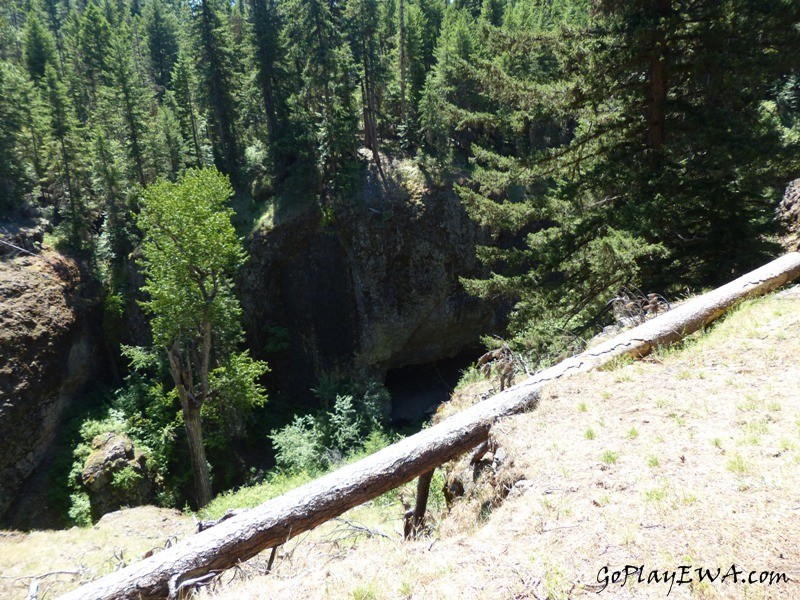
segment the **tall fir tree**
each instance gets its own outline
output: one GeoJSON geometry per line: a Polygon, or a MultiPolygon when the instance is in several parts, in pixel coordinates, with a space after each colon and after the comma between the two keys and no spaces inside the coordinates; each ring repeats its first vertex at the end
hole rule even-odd
{"type": "Polygon", "coordinates": [[[21,137],[23,133],[24,116],[22,111],[23,95],[23,77],[16,67],[4,60],[0,60],[0,213],[9,212],[18,205],[26,187],[25,166],[20,150],[21,137]]]}
{"type": "Polygon", "coordinates": [[[299,88],[291,99],[294,117],[311,148],[318,169],[318,191],[324,203],[333,200],[346,188],[351,180],[355,164],[357,122],[354,103],[355,81],[355,68],[349,46],[345,43],[340,15],[324,0],[288,0],[281,6],[286,15],[286,34],[289,41],[287,50],[289,58],[298,74],[299,88]]]}
{"type": "Polygon", "coordinates": [[[286,177],[289,164],[292,160],[290,128],[286,118],[288,91],[286,68],[283,58],[284,50],[281,34],[282,26],[277,2],[273,0],[250,0],[250,15],[253,37],[255,69],[263,103],[268,130],[270,148],[278,182],[282,181],[286,177]]]}
{"type": "Polygon", "coordinates": [[[92,135],[92,168],[94,175],[93,188],[104,200],[103,212],[104,216],[103,228],[104,238],[108,240],[108,257],[113,263],[120,264],[132,250],[130,226],[130,208],[128,202],[128,181],[124,174],[126,162],[120,158],[123,152],[118,141],[108,136],[105,128],[96,126],[92,135]]]}
{"type": "Polygon", "coordinates": [[[96,0],[90,0],[83,14],[78,21],[77,39],[79,52],[76,67],[88,88],[87,96],[90,102],[94,103],[100,86],[105,83],[105,76],[108,64],[107,63],[112,36],[112,30],[107,18],[96,0]]]}
{"type": "Polygon", "coordinates": [[[63,69],[63,49],[62,26],[66,9],[60,0],[42,0],[42,10],[46,16],[47,24],[55,40],[59,63],[63,69]]]}
{"type": "Polygon", "coordinates": [[[25,33],[24,51],[26,66],[31,77],[36,81],[42,80],[47,64],[57,66],[57,60],[56,47],[52,35],[46,27],[36,12],[32,12],[28,14],[25,33]]]}
{"type": "Polygon", "coordinates": [[[174,96],[177,115],[180,122],[183,137],[191,143],[191,152],[193,159],[190,163],[196,166],[205,165],[201,125],[201,117],[199,110],[197,95],[198,82],[193,62],[185,50],[180,50],[172,76],[172,89],[174,96]]]}
{"type": "Polygon", "coordinates": [[[144,24],[152,76],[154,82],[161,96],[166,88],[170,87],[172,71],[177,60],[179,46],[179,26],[177,18],[168,5],[161,0],[152,0],[145,6],[144,15],[144,24]]]}
{"type": "Polygon", "coordinates": [[[147,175],[145,171],[147,161],[145,140],[147,127],[146,121],[153,105],[152,92],[134,63],[130,45],[130,30],[124,24],[113,37],[110,46],[110,53],[107,59],[109,86],[105,91],[105,100],[117,108],[117,113],[124,125],[126,144],[135,173],[135,179],[143,188],[156,174],[147,175]]]}
{"type": "Polygon", "coordinates": [[[361,97],[364,146],[372,152],[373,160],[381,174],[382,172],[379,150],[380,145],[378,123],[381,111],[379,89],[385,82],[382,77],[381,60],[378,50],[378,38],[380,22],[379,6],[377,0],[349,0],[345,12],[349,27],[348,31],[354,59],[359,65],[359,78],[361,97]]]}
{"type": "Polygon", "coordinates": [[[232,42],[222,8],[216,0],[202,0],[194,9],[195,13],[193,17],[195,23],[197,68],[202,81],[200,97],[208,113],[210,136],[217,165],[224,173],[228,174],[234,187],[240,187],[242,183],[241,162],[241,145],[237,133],[237,110],[235,93],[237,82],[233,67],[232,42]]]}
{"type": "Polygon", "coordinates": [[[81,141],[80,126],[76,118],[66,87],[60,80],[54,68],[48,64],[45,71],[45,89],[50,112],[50,127],[57,149],[60,165],[60,179],[62,179],[62,195],[67,196],[71,237],[73,243],[80,243],[86,227],[81,181],[81,168],[78,164],[83,150],[81,141]]]}

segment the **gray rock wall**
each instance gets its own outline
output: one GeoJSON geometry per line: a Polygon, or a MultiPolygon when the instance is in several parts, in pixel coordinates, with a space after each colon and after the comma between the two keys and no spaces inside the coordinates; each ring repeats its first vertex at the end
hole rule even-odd
{"type": "Polygon", "coordinates": [[[387,165],[388,185],[384,186],[369,177],[360,196],[325,220],[315,205],[279,210],[272,223],[262,227],[251,239],[249,259],[240,288],[249,340],[254,355],[269,360],[277,386],[291,395],[307,394],[323,374],[359,374],[381,378],[388,370],[451,357],[498,325],[494,310],[464,292],[458,277],[476,275],[481,268],[475,256],[475,246],[486,234],[470,221],[449,185],[436,190],[414,166],[387,165]],[[288,333],[289,347],[278,352],[268,352],[276,326],[288,333]]]}

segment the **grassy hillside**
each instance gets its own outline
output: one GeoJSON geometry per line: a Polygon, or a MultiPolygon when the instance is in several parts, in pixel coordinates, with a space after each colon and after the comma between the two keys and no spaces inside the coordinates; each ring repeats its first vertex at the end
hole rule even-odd
{"type": "Polygon", "coordinates": [[[670,598],[800,598],[800,402],[800,286],[744,305],[713,328],[642,362],[619,364],[607,370],[579,376],[550,387],[536,411],[504,421],[494,432],[507,457],[496,473],[484,472],[478,486],[448,512],[439,511],[431,538],[405,544],[391,520],[381,530],[389,536],[365,539],[350,551],[319,535],[287,546],[278,553],[277,568],[268,577],[250,570],[251,579],[227,577],[203,598],[327,597],[332,598],[551,598],[596,597],[605,576],[628,565],[645,566],[644,584],[629,577],[624,587],[610,582],[600,598],[665,598],[671,587],[663,573],[691,564],[691,570],[673,580],[670,598]],[[748,578],[751,571],[785,573],[791,582],[741,584],[742,574],[721,579],[735,565],[748,578]],[[696,568],[722,570],[716,582],[698,582],[696,568]],[[499,484],[517,482],[505,502],[494,508],[499,484]],[[645,583],[651,570],[658,570],[660,582],[645,583]]]}
{"type": "MultiPolygon", "coordinates": [[[[272,574],[265,575],[268,552],[221,576],[212,589],[200,594],[207,600],[219,598],[574,598],[690,598],[800,598],[800,374],[800,285],[763,299],[747,302],[714,327],[641,362],[627,362],[560,382],[547,389],[536,411],[501,422],[493,432],[500,448],[467,485],[467,493],[448,510],[439,489],[445,478],[464,471],[464,461],[440,470],[431,502],[430,535],[414,543],[401,540],[403,505],[412,499],[412,486],[406,486],[286,544],[279,550],[272,574]],[[659,571],[659,582],[609,581],[612,573],[629,565],[659,571]],[[791,582],[741,583],[742,574],[721,579],[733,566],[744,571],[785,573],[791,582]],[[717,581],[698,583],[696,569],[722,570],[717,581]],[[663,575],[691,564],[682,578],[679,570],[671,587],[663,575]],[[596,597],[607,574],[609,586],[596,597]]],[[[50,597],[110,570],[193,530],[191,517],[147,507],[108,515],[95,528],[62,532],[0,533],[0,597],[25,598],[32,576],[40,575],[40,597],[50,597]]],[[[228,508],[253,505],[303,481],[279,480],[219,498],[202,517],[216,516],[228,508]]],[[[479,380],[459,389],[443,415],[485,396],[490,384],[479,380]]]]}

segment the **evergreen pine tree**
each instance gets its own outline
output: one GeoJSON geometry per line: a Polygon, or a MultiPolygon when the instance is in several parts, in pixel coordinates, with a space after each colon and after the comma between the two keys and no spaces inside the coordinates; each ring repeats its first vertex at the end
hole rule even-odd
{"type": "Polygon", "coordinates": [[[26,64],[29,74],[36,82],[44,76],[45,68],[48,64],[56,65],[57,56],[55,43],[51,34],[44,25],[36,12],[28,13],[25,35],[24,51],[26,64]]]}
{"type": "Polygon", "coordinates": [[[485,31],[467,11],[450,7],[444,14],[440,38],[435,51],[436,65],[427,78],[420,100],[420,120],[428,150],[445,163],[454,159],[458,162],[465,161],[472,143],[477,141],[475,131],[481,122],[481,116],[490,118],[490,110],[496,107],[484,91],[484,75],[475,66],[485,48],[486,41],[485,31]]]}
{"type": "Polygon", "coordinates": [[[284,51],[280,36],[282,26],[276,0],[250,0],[250,15],[253,33],[254,59],[258,82],[261,93],[268,129],[269,143],[276,172],[276,178],[280,183],[286,176],[286,171],[291,160],[292,152],[287,120],[287,78],[282,58],[284,51]]]}
{"type": "Polygon", "coordinates": [[[62,30],[62,26],[65,8],[60,0],[42,0],[42,9],[46,16],[47,24],[51,32],[55,36],[55,41],[59,62],[63,69],[63,53],[62,30]]]}
{"type": "Polygon", "coordinates": [[[88,86],[88,99],[93,103],[97,96],[98,89],[105,81],[105,76],[112,35],[110,24],[96,0],[90,0],[83,14],[78,22],[78,48],[80,53],[76,67],[88,86]]]}
{"type": "Polygon", "coordinates": [[[82,150],[81,146],[79,126],[65,86],[59,79],[54,68],[48,64],[45,71],[45,87],[50,113],[50,125],[59,158],[63,194],[67,196],[69,204],[69,218],[73,243],[78,242],[86,225],[83,211],[80,169],[77,164],[82,150]]]}
{"type": "Polygon", "coordinates": [[[15,67],[3,59],[0,63],[0,214],[8,211],[18,204],[21,195],[25,188],[25,171],[23,159],[20,152],[20,147],[24,118],[21,108],[23,99],[22,95],[23,87],[22,76],[15,67]]]}
{"type": "Polygon", "coordinates": [[[151,0],[146,6],[144,13],[144,28],[146,35],[152,76],[161,96],[166,88],[170,86],[172,72],[177,59],[179,47],[178,40],[178,22],[176,16],[162,0],[151,0]]]}
{"type": "Polygon", "coordinates": [[[23,133],[20,146],[23,155],[33,170],[34,182],[40,186],[42,203],[48,203],[47,191],[48,175],[52,166],[52,140],[49,127],[47,107],[42,96],[43,86],[35,84],[29,80],[24,82],[21,106],[22,106],[23,133]]]}
{"type": "Polygon", "coordinates": [[[311,144],[319,175],[318,190],[323,201],[333,200],[348,184],[354,171],[357,122],[353,100],[355,88],[354,74],[355,68],[349,47],[343,38],[341,23],[328,3],[321,0],[288,0],[282,7],[286,14],[286,34],[290,42],[288,48],[289,58],[299,74],[299,89],[292,98],[295,119],[311,144]]]}
{"type": "Polygon", "coordinates": [[[346,6],[346,16],[349,26],[350,43],[355,61],[359,64],[359,75],[364,135],[364,146],[371,150],[376,165],[382,173],[379,151],[378,122],[380,118],[379,89],[383,83],[378,48],[378,31],[380,23],[380,14],[377,0],[349,0],[346,6]]]}
{"type": "Polygon", "coordinates": [[[197,166],[205,165],[204,154],[202,148],[201,127],[200,116],[197,104],[197,78],[193,64],[186,51],[180,50],[172,76],[172,89],[174,93],[176,113],[181,124],[182,136],[191,143],[191,154],[194,158],[190,162],[197,166]]]}
{"type": "Polygon", "coordinates": [[[240,165],[241,161],[241,149],[236,129],[237,121],[237,112],[234,90],[237,82],[233,68],[232,41],[221,8],[216,0],[202,0],[195,8],[194,20],[196,36],[197,58],[197,68],[202,81],[200,98],[208,114],[210,136],[217,165],[225,173],[229,175],[235,188],[241,185],[240,165]]]}
{"type": "MultiPolygon", "coordinates": [[[[483,143],[472,151],[477,164],[471,186],[459,190],[470,213],[489,228],[514,232],[526,241],[520,246],[497,245],[480,250],[481,256],[494,270],[490,280],[468,282],[469,289],[486,297],[504,293],[517,298],[511,325],[521,343],[541,351],[567,336],[585,333],[620,286],[630,284],[661,291],[665,285],[715,284],[761,262],[773,207],[783,183],[797,166],[796,154],[765,110],[777,79],[790,68],[788,57],[800,51],[797,26],[800,10],[796,3],[767,4],[735,0],[681,4],[665,0],[634,2],[600,2],[584,14],[562,4],[564,27],[554,36],[548,11],[537,18],[546,31],[505,47],[526,46],[515,56],[493,50],[500,59],[480,63],[492,97],[502,102],[498,114],[509,113],[528,135],[513,146],[483,143]],[[536,50],[548,35],[556,54],[546,57],[536,50]],[[549,131],[548,122],[561,122],[561,133],[549,131]],[[570,141],[552,149],[565,134],[570,141]]],[[[498,121],[480,118],[483,128],[498,121]]]]}
{"type": "Polygon", "coordinates": [[[92,133],[94,185],[95,191],[104,198],[104,218],[103,228],[104,236],[108,241],[108,250],[111,260],[118,264],[126,258],[131,251],[130,212],[127,199],[129,186],[124,171],[126,161],[120,159],[122,152],[117,141],[108,137],[106,129],[97,126],[92,133]]]}
{"type": "Polygon", "coordinates": [[[145,173],[146,155],[145,157],[146,118],[153,104],[152,93],[148,85],[143,81],[134,63],[129,40],[131,31],[124,24],[114,36],[110,44],[110,53],[107,60],[110,86],[105,91],[105,100],[118,108],[118,114],[124,124],[126,143],[135,172],[135,178],[143,188],[153,176],[148,178],[145,173]]]}

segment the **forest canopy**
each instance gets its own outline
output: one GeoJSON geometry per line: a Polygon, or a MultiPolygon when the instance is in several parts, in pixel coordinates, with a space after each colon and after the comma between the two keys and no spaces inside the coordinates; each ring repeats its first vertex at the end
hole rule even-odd
{"type": "Polygon", "coordinates": [[[472,291],[488,297],[509,289],[526,289],[514,319],[514,330],[530,329],[532,319],[569,331],[585,325],[596,299],[623,282],[703,284],[752,264],[765,249],[773,205],[786,181],[796,172],[798,89],[798,7],[796,2],[640,0],[631,3],[611,0],[348,0],[339,4],[309,0],[28,0],[0,5],[0,212],[42,214],[72,244],[115,264],[122,263],[139,239],[132,220],[141,190],[160,179],[174,180],[187,168],[212,165],[228,175],[237,193],[262,199],[289,193],[312,196],[329,209],[349,200],[359,147],[367,148],[380,169],[381,154],[417,156],[459,181],[462,200],[478,223],[526,241],[480,251],[494,273],[488,281],[468,283],[472,291]]]}

